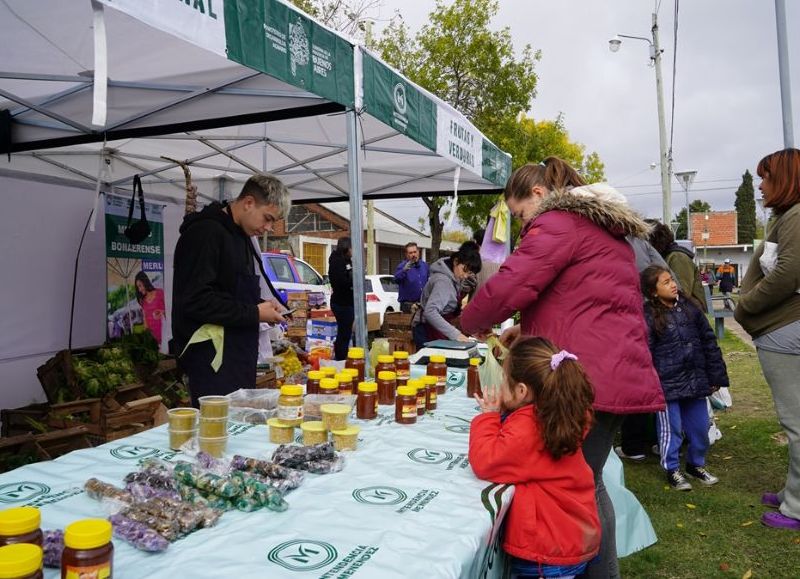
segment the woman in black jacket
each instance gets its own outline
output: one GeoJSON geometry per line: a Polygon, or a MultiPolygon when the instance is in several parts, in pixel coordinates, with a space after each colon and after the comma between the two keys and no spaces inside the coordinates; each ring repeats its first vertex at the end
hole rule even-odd
{"type": "Polygon", "coordinates": [[[332,290],[331,307],[337,322],[337,335],[334,345],[335,360],[343,360],[347,358],[347,354],[352,335],[352,329],[354,321],[354,304],[352,270],[352,251],[351,240],[348,236],[338,239],[336,250],[332,252],[329,258],[328,274],[332,290]]]}
{"type": "Polygon", "coordinates": [[[729,385],[726,367],[714,334],[704,313],[679,291],[670,271],[660,266],[649,266],[641,274],[641,287],[646,301],[645,316],[648,327],[648,340],[655,368],[658,373],[667,404],[666,410],[659,412],[657,424],[662,468],[666,470],[668,483],[676,490],[691,490],[691,486],[680,469],[679,451],[685,435],[688,440],[686,472],[706,485],[714,485],[720,480],[705,469],[705,459],[709,444],[708,431],[709,427],[706,397],[718,389],[729,385]]]}

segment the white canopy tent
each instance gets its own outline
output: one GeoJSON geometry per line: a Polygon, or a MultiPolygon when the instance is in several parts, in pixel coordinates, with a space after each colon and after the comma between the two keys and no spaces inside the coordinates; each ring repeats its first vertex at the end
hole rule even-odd
{"type": "MultiPolygon", "coordinates": [[[[184,197],[184,176],[180,166],[161,157],[188,161],[202,201],[231,197],[254,171],[275,173],[289,186],[294,202],[350,201],[353,245],[362,246],[362,200],[425,195],[498,192],[510,172],[510,158],[481,135],[460,113],[399,75],[373,55],[279,0],[85,0],[76,2],[3,0],[0,10],[0,179],[43,181],[48,177],[93,188],[100,178],[101,190],[128,189],[135,173],[143,176],[146,196],[182,205],[184,197]]],[[[364,344],[364,303],[356,305],[357,342],[364,344]]],[[[354,252],[354,271],[363,273],[363,256],[354,252]]],[[[362,276],[355,275],[355,295],[362,295],[362,276]]]]}

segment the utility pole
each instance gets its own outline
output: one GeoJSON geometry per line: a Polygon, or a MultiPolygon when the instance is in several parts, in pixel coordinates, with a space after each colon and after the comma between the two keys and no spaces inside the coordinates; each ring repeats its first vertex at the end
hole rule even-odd
{"type": "Polygon", "coordinates": [[[661,64],[662,51],[659,44],[657,13],[652,13],[652,33],[651,58],[654,63],[656,78],[660,147],[660,167],[661,171],[663,224],[670,224],[672,212],[671,191],[671,161],[667,147],[667,136],[664,107],[663,84],[661,64]]]}
{"type": "Polygon", "coordinates": [[[367,275],[373,275],[377,274],[375,265],[376,259],[375,233],[374,228],[374,202],[370,200],[367,203],[367,275]]]}
{"type": "Polygon", "coordinates": [[[791,99],[791,88],[789,67],[788,44],[786,21],[786,13],[785,0],[775,0],[778,52],[778,57],[783,129],[784,145],[785,148],[794,148],[792,104],[791,99]]]}

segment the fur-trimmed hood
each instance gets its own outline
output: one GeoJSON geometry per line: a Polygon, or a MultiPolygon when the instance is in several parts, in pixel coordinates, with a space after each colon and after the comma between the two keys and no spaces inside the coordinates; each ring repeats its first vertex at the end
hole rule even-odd
{"type": "Polygon", "coordinates": [[[562,191],[553,191],[544,199],[531,221],[543,213],[550,211],[563,211],[580,215],[605,229],[616,236],[631,236],[647,239],[651,228],[641,217],[628,206],[625,197],[606,183],[597,183],[562,191]]]}

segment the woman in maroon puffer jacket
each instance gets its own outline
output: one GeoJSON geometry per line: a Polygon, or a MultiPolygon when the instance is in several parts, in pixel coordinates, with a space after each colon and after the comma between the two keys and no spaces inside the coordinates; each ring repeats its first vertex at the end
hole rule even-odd
{"type": "Polygon", "coordinates": [[[584,443],[584,455],[594,474],[603,539],[599,557],[587,570],[586,577],[616,577],[619,573],[616,559],[615,526],[613,507],[602,483],[602,470],[624,414],[652,412],[665,409],[664,398],[649,352],[638,276],[633,251],[625,239],[626,234],[646,238],[650,227],[627,206],[624,197],[606,184],[587,185],[574,169],[560,159],[551,156],[541,164],[524,166],[516,170],[506,186],[505,197],[512,214],[524,222],[520,245],[496,273],[481,288],[461,315],[462,331],[468,335],[486,335],[493,325],[521,312],[521,324],[507,331],[501,339],[508,344],[521,334],[542,336],[577,355],[595,388],[595,422],[584,443]]]}

